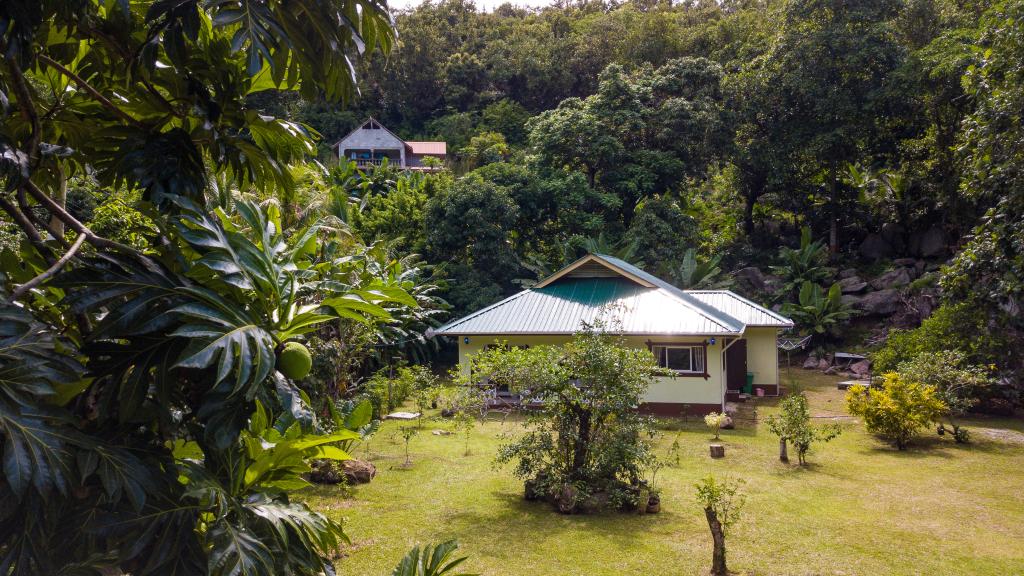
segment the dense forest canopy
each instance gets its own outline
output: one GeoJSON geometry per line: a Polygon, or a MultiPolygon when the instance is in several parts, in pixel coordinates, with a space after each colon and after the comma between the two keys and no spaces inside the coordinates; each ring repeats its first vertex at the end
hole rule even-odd
{"type": "MultiPolygon", "coordinates": [[[[468,1],[425,3],[398,13],[399,47],[389,58],[365,62],[360,94],[351,109],[278,98],[271,103],[321,132],[321,159],[334,163],[326,147],[370,115],[406,138],[447,140],[451,172],[425,177],[426,183],[364,206],[354,225],[370,237],[390,238],[400,228],[404,247],[424,254],[447,287],[446,296],[457,315],[496,301],[589,250],[615,253],[683,286],[697,267],[729,271],[780,263],[779,245],[797,247],[803,227],[827,246],[826,259],[806,273],[778,265],[786,290],[743,285],[747,294],[773,303],[796,302],[802,280],[813,280],[827,290],[832,280],[882,274],[893,260],[917,259],[914,287],[891,298],[928,300],[908,318],[897,305],[898,327],[914,327],[942,302],[967,303],[976,326],[986,326],[989,353],[975,358],[1014,370],[1020,358],[1004,356],[1021,328],[1020,69],[1019,3],[929,0],[662,2],[576,2],[529,10],[508,5],[483,13],[468,1]]],[[[862,344],[863,330],[831,332],[833,343],[862,344]]],[[[894,308],[885,304],[866,311],[888,316],[894,308]]],[[[885,332],[868,335],[877,344],[885,332]]]]}

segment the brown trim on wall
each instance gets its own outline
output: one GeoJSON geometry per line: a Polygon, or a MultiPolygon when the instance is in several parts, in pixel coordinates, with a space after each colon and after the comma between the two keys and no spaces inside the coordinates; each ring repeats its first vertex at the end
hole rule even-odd
{"type": "Polygon", "coordinates": [[[653,346],[660,346],[691,347],[700,346],[704,349],[702,351],[704,362],[704,373],[694,372],[678,372],[675,377],[702,377],[707,381],[710,377],[708,367],[709,363],[708,352],[708,340],[684,342],[680,341],[658,342],[654,342],[648,339],[645,343],[649,350],[653,355],[653,346]]]}
{"type": "Polygon", "coordinates": [[[713,412],[717,412],[721,411],[721,404],[715,403],[693,403],[689,404],[679,403],[655,402],[645,402],[640,405],[639,412],[645,414],[663,417],[680,417],[684,415],[691,416],[703,416],[713,412]]]}

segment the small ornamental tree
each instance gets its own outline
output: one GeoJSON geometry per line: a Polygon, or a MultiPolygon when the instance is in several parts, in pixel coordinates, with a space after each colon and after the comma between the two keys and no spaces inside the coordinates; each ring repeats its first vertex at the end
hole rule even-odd
{"type": "Polygon", "coordinates": [[[713,560],[711,572],[712,576],[723,576],[727,575],[725,538],[727,530],[739,519],[740,512],[745,502],[745,496],[739,492],[740,481],[734,481],[726,480],[722,482],[717,481],[714,477],[709,475],[700,482],[695,485],[697,490],[697,501],[704,509],[713,539],[713,560]]]}
{"type": "Polygon", "coordinates": [[[400,427],[400,434],[404,440],[405,460],[402,467],[408,468],[412,466],[412,463],[410,455],[410,443],[413,437],[417,435],[419,431],[417,427],[409,425],[411,426],[404,426],[400,427]]]}
{"type": "Polygon", "coordinates": [[[654,432],[651,419],[637,414],[642,395],[660,370],[649,352],[628,346],[621,337],[608,331],[606,323],[600,321],[587,325],[564,346],[539,346],[523,349],[499,347],[482,353],[475,358],[475,374],[485,374],[527,397],[540,400],[543,407],[529,416],[527,432],[501,446],[497,459],[499,465],[515,462],[515,475],[525,481],[527,497],[549,500],[565,513],[593,510],[608,503],[624,505],[635,503],[641,490],[643,469],[652,459],[650,441],[654,432]]]}
{"type": "MultiPolygon", "coordinates": [[[[462,434],[465,444],[464,456],[470,455],[470,441],[472,432],[478,421],[486,417],[487,405],[483,390],[475,386],[460,385],[439,388],[436,396],[438,404],[442,411],[442,416],[450,416],[452,424],[456,431],[462,434]]],[[[458,381],[461,377],[457,374],[453,374],[453,379],[458,381]]]]}
{"type": "Polygon", "coordinates": [[[936,387],[917,383],[895,372],[885,373],[883,387],[867,389],[862,386],[852,386],[846,396],[847,409],[853,415],[862,417],[869,432],[883,437],[890,441],[900,450],[904,450],[910,441],[921,429],[929,426],[947,413],[948,407],[939,396],[936,387]]]}
{"type": "Polygon", "coordinates": [[[723,413],[712,412],[704,416],[705,424],[714,432],[714,440],[720,440],[720,431],[729,416],[723,413]]]}
{"type": "Polygon", "coordinates": [[[806,464],[806,454],[814,442],[827,442],[839,435],[842,429],[835,425],[817,427],[811,426],[811,418],[807,399],[802,393],[787,396],[780,404],[781,411],[780,415],[772,415],[767,420],[767,424],[771,432],[780,438],[780,461],[788,463],[787,442],[791,442],[797,451],[798,461],[801,466],[806,464]]]}
{"type": "MultiPolygon", "coordinates": [[[[994,385],[990,370],[984,366],[970,364],[963,352],[950,350],[938,352],[922,352],[912,359],[899,364],[897,370],[902,377],[935,387],[938,395],[948,407],[947,417],[952,428],[953,436],[957,443],[964,443],[968,441],[968,432],[955,419],[963,414],[977,403],[978,397],[994,385]]],[[[939,432],[944,433],[945,427],[940,423],[939,432]]]]}

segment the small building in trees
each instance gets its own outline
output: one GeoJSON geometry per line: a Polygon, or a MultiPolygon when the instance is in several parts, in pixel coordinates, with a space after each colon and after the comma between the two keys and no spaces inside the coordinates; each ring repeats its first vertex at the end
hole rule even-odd
{"type": "Polygon", "coordinates": [[[371,117],[358,127],[336,143],[332,148],[340,161],[354,161],[360,169],[379,165],[387,159],[388,164],[404,169],[427,171],[438,170],[446,160],[446,142],[438,141],[405,141],[371,117]]]}
{"type": "Polygon", "coordinates": [[[583,323],[590,323],[603,315],[628,342],[651,351],[661,366],[675,372],[672,376],[658,377],[645,395],[641,410],[658,415],[704,414],[724,410],[726,401],[750,394],[779,395],[779,380],[777,338],[780,330],[793,327],[793,321],[728,290],[682,290],[620,259],[600,254],[589,254],[527,289],[501,301],[438,328],[433,333],[458,338],[460,368],[467,374],[472,368],[472,355],[487,347],[500,345],[519,346],[567,343],[583,323]]]}

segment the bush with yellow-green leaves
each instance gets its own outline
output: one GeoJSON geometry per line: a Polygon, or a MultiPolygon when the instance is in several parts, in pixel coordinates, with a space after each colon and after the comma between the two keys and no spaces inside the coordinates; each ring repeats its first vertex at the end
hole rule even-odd
{"type": "Polygon", "coordinates": [[[948,410],[946,403],[942,400],[934,386],[922,384],[896,372],[884,373],[882,386],[869,388],[862,386],[854,386],[849,389],[846,396],[847,409],[852,415],[862,417],[868,431],[889,440],[900,450],[904,450],[912,439],[923,429],[938,421],[948,410]]]}

